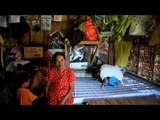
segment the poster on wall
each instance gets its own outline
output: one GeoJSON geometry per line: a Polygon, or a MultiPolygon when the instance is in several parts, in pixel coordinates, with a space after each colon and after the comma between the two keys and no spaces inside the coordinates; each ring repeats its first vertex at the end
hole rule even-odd
{"type": "Polygon", "coordinates": [[[7,27],[7,17],[5,16],[0,15],[0,27],[7,27]]]}
{"type": "Polygon", "coordinates": [[[19,23],[20,21],[20,15],[9,15],[9,21],[7,22],[12,23],[19,23]]]}
{"type": "Polygon", "coordinates": [[[62,15],[54,15],[54,21],[59,22],[63,21],[62,20],[62,15]]]}
{"type": "Polygon", "coordinates": [[[51,25],[52,21],[51,23],[52,19],[52,16],[50,15],[41,15],[41,28],[42,32],[43,30],[47,31],[51,31],[51,25]]]}
{"type": "Polygon", "coordinates": [[[46,22],[45,23],[46,19],[46,15],[41,15],[41,29],[42,31],[46,29],[45,28],[46,24],[45,26],[46,22]]]}
{"type": "Polygon", "coordinates": [[[41,28],[40,23],[40,21],[39,20],[35,20],[31,22],[33,23],[32,24],[34,32],[39,32],[41,30],[40,26],[41,28]]]}
{"type": "Polygon", "coordinates": [[[46,31],[51,31],[51,26],[52,16],[51,15],[47,15],[46,18],[46,31]]]}

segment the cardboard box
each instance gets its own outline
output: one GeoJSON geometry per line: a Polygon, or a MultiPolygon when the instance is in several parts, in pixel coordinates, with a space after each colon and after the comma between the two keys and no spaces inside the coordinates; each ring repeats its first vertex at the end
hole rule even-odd
{"type": "Polygon", "coordinates": [[[39,58],[43,57],[43,47],[24,47],[24,58],[39,58]]]}

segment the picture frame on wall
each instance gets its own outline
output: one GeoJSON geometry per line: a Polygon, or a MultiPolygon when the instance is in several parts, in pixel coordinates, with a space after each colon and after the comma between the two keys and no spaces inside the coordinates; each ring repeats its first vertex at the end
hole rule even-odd
{"type": "Polygon", "coordinates": [[[54,15],[54,21],[59,22],[63,21],[62,20],[62,15],[54,15]]]}

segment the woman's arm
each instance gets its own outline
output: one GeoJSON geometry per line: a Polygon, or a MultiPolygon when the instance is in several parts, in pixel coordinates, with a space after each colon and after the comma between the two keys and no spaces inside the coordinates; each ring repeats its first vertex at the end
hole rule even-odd
{"type": "Polygon", "coordinates": [[[64,105],[66,100],[71,96],[74,91],[74,82],[71,82],[69,88],[70,86],[68,93],[67,94],[61,102],[60,105],[64,105]]]}

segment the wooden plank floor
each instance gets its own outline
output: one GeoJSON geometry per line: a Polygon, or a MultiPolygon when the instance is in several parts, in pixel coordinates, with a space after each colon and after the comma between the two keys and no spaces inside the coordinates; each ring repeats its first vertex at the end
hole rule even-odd
{"type": "Polygon", "coordinates": [[[137,97],[123,98],[117,98],[113,99],[115,98],[110,99],[106,99],[94,100],[90,100],[86,103],[89,105],[160,105],[160,96],[145,96],[141,97],[137,97]]]}

